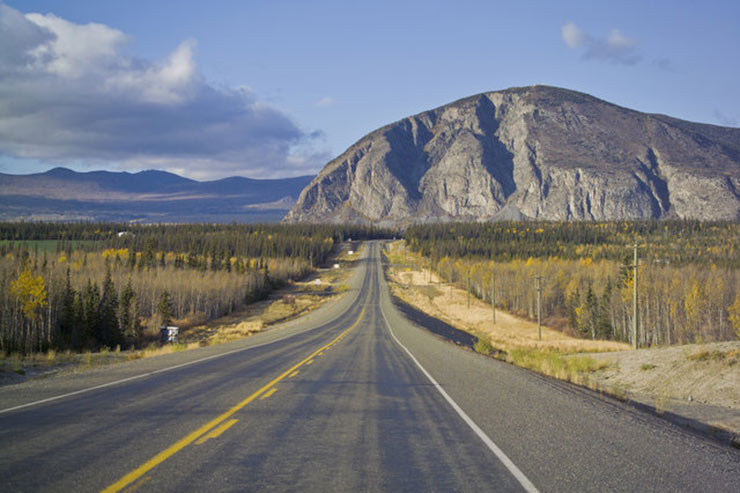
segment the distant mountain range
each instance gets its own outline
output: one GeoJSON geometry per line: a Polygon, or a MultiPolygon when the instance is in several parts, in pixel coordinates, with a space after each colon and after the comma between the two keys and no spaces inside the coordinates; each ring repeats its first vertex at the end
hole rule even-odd
{"type": "Polygon", "coordinates": [[[532,86],[476,95],[393,123],[370,133],[326,165],[303,192],[285,222],[355,222],[402,226],[410,223],[463,220],[488,221],[512,219],[575,220],[599,220],[693,218],[704,220],[740,220],[740,129],[683,121],[663,115],[639,113],[572,90],[543,86],[532,86]]]}
{"type": "Polygon", "coordinates": [[[97,171],[81,173],[64,168],[56,168],[43,173],[24,175],[0,174],[0,220],[102,221],[171,222],[278,222],[294,204],[301,191],[311,180],[312,176],[265,180],[234,177],[213,181],[200,182],[162,171],[144,171],[136,173],[97,171]]]}

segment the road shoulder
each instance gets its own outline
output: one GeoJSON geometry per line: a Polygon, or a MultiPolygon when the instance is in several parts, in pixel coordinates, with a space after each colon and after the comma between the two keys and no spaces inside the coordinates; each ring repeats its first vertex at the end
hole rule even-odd
{"type": "MultiPolygon", "coordinates": [[[[411,264],[400,267],[386,265],[384,273],[396,306],[411,322],[458,345],[473,349],[479,337],[492,341],[491,356],[516,364],[522,361],[507,354],[518,350],[517,344],[528,346],[534,351],[544,351],[557,360],[577,360],[589,361],[580,372],[560,372],[546,361],[543,375],[556,378],[617,399],[642,411],[655,415],[724,444],[740,448],[740,364],[736,364],[740,350],[740,342],[734,342],[627,351],[620,344],[611,342],[574,340],[553,329],[543,328],[543,344],[536,340],[537,325],[497,309],[496,333],[491,332],[491,305],[472,296],[469,309],[460,309],[466,302],[465,291],[445,283],[427,270],[411,264]],[[579,351],[568,354],[572,347],[589,345],[579,351]],[[602,345],[611,351],[598,353],[602,345]]],[[[536,371],[544,368],[526,363],[520,366],[536,371]]]]}

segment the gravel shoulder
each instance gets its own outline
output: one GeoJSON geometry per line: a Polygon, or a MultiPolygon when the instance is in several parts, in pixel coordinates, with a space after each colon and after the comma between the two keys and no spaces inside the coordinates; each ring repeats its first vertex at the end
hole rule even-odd
{"type": "Polygon", "coordinates": [[[723,430],[733,435],[736,441],[740,435],[740,341],[675,346],[595,354],[590,356],[610,364],[592,377],[602,387],[636,402],[659,414],[669,415],[679,420],[689,420],[688,424],[710,433],[723,430]]]}

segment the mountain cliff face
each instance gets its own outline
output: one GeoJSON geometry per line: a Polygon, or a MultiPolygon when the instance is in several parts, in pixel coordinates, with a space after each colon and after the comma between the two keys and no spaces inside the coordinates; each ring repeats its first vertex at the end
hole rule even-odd
{"type": "Polygon", "coordinates": [[[645,114],[616,106],[582,93],[544,86],[537,86],[480,94],[391,124],[367,135],[330,163],[305,188],[284,222],[371,222],[382,225],[401,225],[416,222],[460,220],[496,220],[534,218],[546,220],[603,220],[665,218],[740,219],[740,129],[687,122],[661,115],[645,114]]]}

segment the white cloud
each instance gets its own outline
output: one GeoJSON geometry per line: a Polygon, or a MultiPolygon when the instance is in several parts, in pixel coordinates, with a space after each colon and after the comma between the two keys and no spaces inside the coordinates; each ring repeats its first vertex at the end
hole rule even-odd
{"type": "Polygon", "coordinates": [[[575,25],[575,24],[571,22],[566,24],[561,27],[561,32],[562,38],[565,42],[570,48],[575,48],[580,46],[585,42],[586,37],[582,30],[575,25]]]}
{"type": "Polygon", "coordinates": [[[195,58],[196,41],[185,40],[161,61],[150,61],[126,56],[122,50],[132,39],[123,32],[102,24],[76,24],[50,14],[21,14],[0,1],[0,154],[17,158],[40,159],[59,164],[72,163],[135,169],[150,168],[178,170],[187,176],[217,178],[235,174],[258,177],[269,177],[314,173],[326,162],[323,155],[312,150],[313,134],[302,131],[287,114],[261,101],[246,85],[227,90],[211,86],[200,76],[195,58]]]}
{"type": "Polygon", "coordinates": [[[331,96],[327,96],[315,102],[315,106],[322,108],[332,106],[335,102],[334,98],[330,97],[331,96]]]}
{"type": "Polygon", "coordinates": [[[637,40],[626,36],[618,29],[612,29],[606,38],[598,38],[590,35],[581,29],[575,23],[570,22],[561,27],[561,38],[570,49],[583,49],[582,59],[587,60],[601,60],[624,65],[633,65],[639,62],[643,57],[637,52],[637,40]]]}
{"type": "Polygon", "coordinates": [[[622,32],[618,29],[612,29],[607,39],[607,46],[615,50],[630,49],[636,46],[636,40],[634,39],[628,38],[622,34],[622,32]]]}
{"type": "Polygon", "coordinates": [[[82,76],[91,70],[95,70],[98,65],[107,61],[115,61],[118,49],[129,40],[122,32],[102,24],[93,23],[82,25],[71,23],[52,14],[43,15],[32,13],[24,16],[31,22],[53,34],[53,38],[49,42],[38,45],[31,53],[35,58],[39,67],[63,77],[76,78],[82,76]]]}
{"type": "Polygon", "coordinates": [[[52,33],[27,20],[21,13],[7,6],[0,2],[0,50],[0,74],[7,75],[15,71],[23,70],[34,62],[35,58],[30,54],[34,49],[44,43],[52,42],[54,38],[52,33]]]}
{"type": "Polygon", "coordinates": [[[197,67],[193,55],[196,42],[191,39],[182,43],[162,62],[141,68],[118,71],[110,75],[105,82],[108,90],[115,91],[128,91],[134,94],[138,94],[143,101],[166,104],[183,102],[187,97],[191,96],[190,92],[198,83],[197,67]]]}

